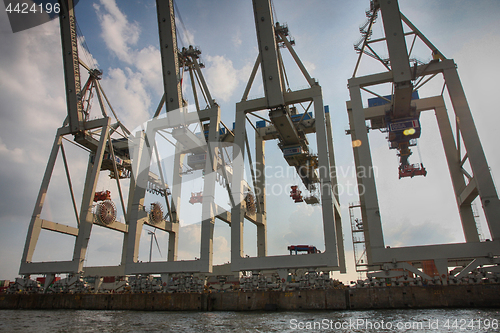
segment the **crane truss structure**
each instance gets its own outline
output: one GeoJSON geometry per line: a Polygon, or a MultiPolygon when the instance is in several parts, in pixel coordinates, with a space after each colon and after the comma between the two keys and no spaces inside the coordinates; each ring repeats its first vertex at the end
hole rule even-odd
{"type": "MultiPolygon", "coordinates": [[[[137,168],[136,187],[131,203],[130,227],[125,274],[212,273],[213,261],[213,239],[215,218],[230,224],[230,214],[215,203],[215,187],[218,178],[224,177],[227,189],[231,181],[231,172],[224,155],[224,148],[235,139],[233,133],[221,120],[221,109],[213,99],[201,71],[202,64],[198,61],[201,51],[191,46],[178,50],[177,43],[173,0],[157,1],[164,93],[162,100],[153,119],[145,124],[144,129],[136,133],[133,143],[137,168]],[[146,262],[138,262],[140,236],[143,223],[147,223],[148,217],[143,208],[148,175],[151,165],[153,151],[156,155],[156,161],[160,161],[157,144],[157,138],[162,137],[166,139],[165,133],[169,133],[175,142],[170,141],[175,147],[172,183],[172,199],[168,206],[169,214],[168,221],[162,221],[161,229],[170,233],[168,261],[146,262]],[[180,217],[183,170],[188,164],[192,171],[201,170],[203,174],[203,189],[199,196],[202,205],[201,242],[199,259],[177,261],[178,232],[180,217]],[[189,72],[196,109],[193,113],[188,111],[187,104],[182,95],[180,68],[189,72]],[[196,123],[202,131],[198,134],[194,133],[189,127],[196,123]],[[200,96],[203,96],[208,105],[205,109],[200,108],[200,96]],[[166,109],[166,117],[159,117],[164,104],[166,109]]],[[[157,164],[163,184],[165,176],[161,170],[162,166],[157,164]]]]}
{"type": "MultiPolygon", "coordinates": [[[[117,209],[110,199],[109,192],[101,198],[94,194],[101,170],[107,170],[116,181],[123,215],[127,216],[127,208],[124,203],[121,182],[130,175],[131,167],[127,138],[130,132],[118,119],[99,83],[101,72],[90,68],[80,60],[78,53],[75,16],[72,0],[66,0],[61,3],[60,21],[63,59],[68,115],[63,124],[57,131],[33,213],[29,227],[19,273],[27,277],[31,274],[47,274],[46,287],[52,282],[55,274],[68,273],[76,279],[78,274],[84,271],[88,274],[104,275],[108,274],[123,275],[123,266],[84,268],[84,263],[92,228],[94,224],[122,233],[128,233],[128,224],[117,221],[117,209]],[[62,158],[72,201],[77,227],[70,226],[70,221],[66,224],[57,223],[40,218],[54,168],[59,154],[62,158]],[[45,230],[76,237],[72,261],[32,262],[41,230],[45,230]],[[68,161],[63,144],[64,140],[73,143],[83,150],[89,153],[89,157],[80,210],[77,206],[68,161]],[[100,119],[89,120],[91,100],[97,95],[101,111],[100,119]],[[82,89],[80,79],[80,66],[89,71],[89,78],[82,89]],[[115,117],[108,116],[107,105],[115,117]],[[74,141],[66,138],[73,135],[74,141]]],[[[134,190],[131,184],[130,191],[134,190]]]]}
{"type": "Polygon", "coordinates": [[[145,130],[132,133],[118,120],[113,123],[106,110],[106,103],[117,118],[99,83],[101,72],[91,69],[79,59],[75,17],[72,0],[66,0],[61,7],[60,20],[68,115],[62,127],[58,129],[29,228],[20,270],[20,274],[28,278],[32,274],[47,274],[46,287],[51,283],[56,274],[69,273],[71,279],[77,279],[80,274],[88,276],[123,276],[131,274],[141,274],[183,272],[208,272],[212,270],[213,227],[215,215],[230,224],[230,214],[215,206],[213,201],[217,172],[220,172],[220,140],[232,141],[232,132],[228,130],[221,138],[219,134],[221,124],[219,107],[211,97],[201,71],[202,64],[198,62],[200,51],[192,47],[178,50],[172,1],[158,1],[157,6],[163,70],[164,95],[152,121],[146,123],[145,130]],[[202,224],[202,239],[200,260],[177,262],[178,233],[183,160],[185,156],[195,153],[209,155],[201,169],[210,170],[204,178],[203,216],[207,217],[202,224]],[[62,155],[78,227],[61,224],[39,218],[59,151],[62,155]],[[116,266],[84,267],[86,252],[94,223],[124,234],[121,264],[116,266]],[[31,262],[39,235],[43,229],[76,237],[73,261],[31,262]],[[62,141],[69,135],[73,135],[77,145],[90,154],[81,207],[77,208],[66,156],[62,141]],[[169,233],[168,261],[144,263],[138,261],[140,238],[144,224],[169,233]],[[176,147],[172,189],[166,184],[155,139],[166,129],[172,129],[177,140],[176,147]],[[110,177],[116,179],[125,224],[116,220],[116,208],[110,199],[109,193],[95,193],[100,171],[110,170],[110,177]],[[197,111],[189,113],[181,92],[180,66],[190,74],[197,111]],[[161,203],[153,203],[149,212],[144,205],[144,198],[147,189],[163,197],[167,208],[165,216],[161,203]],[[97,94],[103,118],[89,121],[90,104],[94,94],[97,94]],[[207,138],[194,135],[187,127],[194,122],[208,127],[207,138]],[[125,178],[130,178],[128,202],[125,206],[121,182],[125,178]],[[199,87],[208,104],[208,108],[200,109],[195,81],[199,83],[199,87]],[[89,79],[82,90],[80,80],[80,65],[89,71],[89,79]],[[159,176],[150,171],[153,152],[155,154],[159,176]],[[105,205],[97,211],[92,203],[103,198],[105,205]],[[164,104],[167,111],[168,117],[159,117],[164,104]],[[112,135],[120,137],[112,139],[112,135]]]}
{"type": "Polygon", "coordinates": [[[325,113],[320,85],[311,77],[295,52],[288,37],[288,27],[274,22],[270,0],[254,0],[253,4],[259,49],[259,53],[241,101],[236,106],[236,115],[234,135],[233,166],[234,170],[232,188],[232,193],[236,203],[231,212],[231,270],[236,271],[257,271],[269,269],[277,269],[283,271],[292,268],[320,268],[326,271],[333,270],[345,271],[345,264],[340,209],[338,197],[334,190],[336,186],[335,165],[329,113],[325,113]],[[318,185],[321,191],[321,200],[325,248],[325,252],[296,256],[289,255],[267,256],[267,219],[265,165],[265,140],[279,140],[279,145],[289,165],[296,168],[299,176],[306,187],[318,185]],[[244,176],[245,160],[250,164],[252,179],[256,195],[256,218],[249,220],[257,226],[257,257],[243,256],[243,225],[248,209],[244,200],[245,196],[244,176]],[[309,88],[296,91],[287,91],[285,87],[284,67],[281,55],[280,46],[287,49],[307,81],[309,88]],[[303,121],[309,113],[301,114],[299,124],[292,122],[293,109],[289,106],[305,102],[314,103],[314,119],[303,121]],[[317,171],[307,162],[310,158],[305,133],[316,133],[319,166],[317,171]],[[248,95],[260,65],[266,97],[248,100],[248,95]],[[255,140],[256,172],[253,168],[247,134],[247,119],[256,131],[255,140]],[[258,128],[249,121],[247,116],[261,110],[269,110],[269,119],[265,119],[265,126],[258,128]],[[289,157],[286,152],[289,147],[301,152],[295,157],[289,157]],[[245,157],[245,150],[248,155],[248,159],[236,159],[237,155],[245,157]]]}
{"type": "Polygon", "coordinates": [[[383,269],[379,272],[371,273],[371,276],[391,277],[402,274],[390,269],[409,269],[422,276],[422,272],[413,269],[407,262],[418,262],[424,260],[433,260],[444,284],[448,276],[448,266],[455,266],[459,263],[465,267],[455,278],[464,276],[479,266],[488,265],[495,272],[500,252],[500,203],[460,80],[454,61],[445,57],[400,11],[397,1],[371,1],[371,9],[367,14],[369,21],[360,29],[364,38],[354,46],[360,54],[353,76],[348,82],[351,101],[347,102],[351,136],[356,167],[369,170],[373,167],[366,121],[370,121],[371,129],[387,129],[388,113],[395,111],[413,113],[418,117],[423,111],[434,111],[436,117],[460,216],[466,242],[462,243],[385,248],[375,179],[367,174],[358,174],[357,183],[364,188],[364,194],[360,196],[360,204],[368,269],[372,271],[383,269]],[[456,120],[456,141],[449,119],[448,111],[442,94],[416,100],[410,102],[412,93],[437,75],[442,75],[452,104],[453,116],[456,120]],[[480,198],[492,240],[485,242],[480,242],[471,204],[476,197],[480,198]],[[389,71],[360,77],[355,77],[362,55],[367,54],[382,63],[389,71]],[[416,38],[420,39],[432,53],[434,59],[428,63],[423,64],[416,63],[411,68],[409,58],[416,38]],[[385,38],[370,40],[372,26],[380,9],[383,19],[385,38]],[[387,102],[383,105],[364,108],[360,91],[368,92],[387,102]],[[389,99],[373,92],[369,88],[386,83],[393,83],[393,96],[389,99]],[[382,59],[370,45],[386,41],[390,59],[382,59]],[[414,40],[409,52],[405,41],[405,35],[414,35],[414,40]],[[465,170],[464,164],[468,161],[472,170],[472,175],[465,170]],[[403,23],[412,31],[404,33],[403,23]],[[465,147],[465,151],[461,151],[461,141],[465,147]]]}

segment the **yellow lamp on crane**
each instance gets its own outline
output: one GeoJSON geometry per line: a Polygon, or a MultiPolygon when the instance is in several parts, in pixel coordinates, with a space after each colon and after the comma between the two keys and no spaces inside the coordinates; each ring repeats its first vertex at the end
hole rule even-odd
{"type": "Polygon", "coordinates": [[[403,132],[403,133],[405,136],[409,136],[415,134],[416,131],[415,128],[407,128],[409,129],[405,129],[403,132]]]}

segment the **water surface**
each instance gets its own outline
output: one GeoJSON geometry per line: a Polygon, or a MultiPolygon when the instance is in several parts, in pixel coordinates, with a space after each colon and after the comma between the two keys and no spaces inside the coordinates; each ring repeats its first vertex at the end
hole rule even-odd
{"type": "Polygon", "coordinates": [[[229,311],[219,312],[116,311],[108,310],[0,310],[0,332],[172,332],[499,332],[500,309],[421,309],[419,310],[380,310],[358,311],[312,311],[290,312],[233,312],[229,311]]]}

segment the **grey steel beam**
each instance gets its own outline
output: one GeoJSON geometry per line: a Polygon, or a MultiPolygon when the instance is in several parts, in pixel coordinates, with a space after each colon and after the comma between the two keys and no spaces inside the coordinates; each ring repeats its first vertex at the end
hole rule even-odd
{"type": "Polygon", "coordinates": [[[107,123],[102,127],[99,144],[95,156],[93,164],[89,159],[87,176],[85,182],[80,211],[80,220],[79,233],[76,240],[73,258],[76,266],[74,273],[79,272],[83,270],[83,266],[93,223],[94,216],[92,210],[92,205],[103,158],[107,141],[109,137],[109,128],[111,121],[110,117],[102,119],[107,123]]]}
{"type": "Polygon", "coordinates": [[[394,261],[398,262],[405,261],[414,261],[438,259],[458,260],[466,258],[478,258],[482,257],[486,258],[493,254],[494,255],[500,255],[500,242],[496,241],[488,241],[490,242],[472,243],[458,243],[448,244],[428,245],[378,249],[372,249],[373,263],[390,263],[394,261]]]}
{"type": "Polygon", "coordinates": [[[139,132],[133,140],[133,148],[132,150],[135,169],[132,170],[133,174],[131,178],[133,181],[133,192],[129,192],[128,210],[128,218],[127,222],[128,226],[128,230],[126,254],[126,265],[138,261],[140,236],[142,232],[143,219],[147,218],[147,214],[144,210],[144,199],[148,180],[151,151],[146,145],[146,136],[151,133],[147,133],[139,132]]]}
{"type": "MultiPolygon", "coordinates": [[[[446,158],[447,159],[448,167],[460,215],[465,238],[467,242],[479,242],[479,237],[473,213],[470,202],[466,203],[462,200],[461,196],[466,186],[460,166],[459,156],[453,133],[447,111],[442,100],[443,105],[436,108],[435,112],[446,158]]],[[[442,99],[442,95],[438,97],[442,99]]],[[[470,184],[474,184],[472,180],[470,184]]]]}
{"type": "Polygon", "coordinates": [[[392,72],[393,72],[393,82],[397,84],[409,82],[411,79],[411,75],[405,38],[401,21],[401,16],[399,8],[398,1],[383,1],[379,1],[384,27],[385,34],[392,72]]]}
{"type": "Polygon", "coordinates": [[[278,53],[274,24],[271,7],[271,2],[268,0],[253,0],[254,16],[261,64],[262,76],[267,104],[267,109],[284,105],[283,92],[279,68],[278,53]]]}
{"type": "Polygon", "coordinates": [[[79,235],[78,234],[78,228],[72,227],[67,225],[61,224],[46,220],[40,218],[41,222],[41,228],[44,229],[53,231],[68,235],[75,236],[79,235]]]}
{"type": "Polygon", "coordinates": [[[384,27],[390,62],[391,71],[393,76],[394,92],[391,114],[394,118],[399,118],[411,116],[411,99],[413,88],[411,80],[412,74],[410,69],[408,52],[399,8],[398,1],[383,1],[379,1],[384,27]]]}
{"type": "Polygon", "coordinates": [[[486,218],[493,240],[500,240],[500,202],[483,150],[464,91],[459,78],[456,66],[452,68],[445,69],[443,73],[447,88],[457,119],[462,137],[469,159],[470,164],[481,200],[486,218]]]}
{"type": "Polygon", "coordinates": [[[245,126],[246,122],[246,115],[244,110],[238,110],[238,102],[237,104],[236,117],[235,122],[233,156],[233,172],[231,192],[236,204],[232,207],[231,214],[231,269],[234,271],[239,271],[238,267],[233,264],[243,257],[243,240],[244,212],[246,208],[244,205],[243,181],[244,177],[244,167],[245,145],[246,130],[245,126]]]}
{"type": "Polygon", "coordinates": [[[78,49],[75,14],[74,13],[74,5],[73,0],[61,0],[61,12],[59,13],[62,51],[63,64],[65,83],[68,116],[69,120],[69,130],[73,133],[81,132],[84,128],[83,122],[85,121],[81,101],[81,88],[78,49]]]}
{"type": "Polygon", "coordinates": [[[107,225],[102,225],[98,223],[93,223],[96,225],[101,226],[105,228],[117,231],[124,233],[127,233],[128,231],[128,225],[125,224],[117,221],[116,221],[111,224],[107,225]]]}
{"type": "Polygon", "coordinates": [[[202,271],[211,272],[213,264],[213,238],[216,213],[215,204],[215,188],[218,164],[219,148],[220,110],[210,119],[207,147],[205,167],[203,191],[202,214],[201,239],[200,252],[200,261],[203,266],[202,271]]]}
{"type": "Polygon", "coordinates": [[[247,82],[247,84],[244,92],[241,101],[246,101],[256,75],[256,74],[261,62],[261,58],[260,53],[259,54],[254,65],[249,79],[247,82]]]}
{"type": "Polygon", "coordinates": [[[260,135],[256,134],[255,137],[256,174],[255,185],[256,212],[257,230],[257,257],[267,257],[267,215],[266,190],[265,186],[266,182],[265,175],[265,142],[260,135]]]}
{"type": "Polygon", "coordinates": [[[468,204],[470,205],[474,199],[478,196],[477,186],[474,178],[472,178],[469,183],[460,195],[459,200],[460,204],[468,204]]]}
{"type": "MultiPolygon", "coordinates": [[[[313,98],[314,106],[314,113],[316,121],[316,135],[318,154],[318,158],[321,200],[321,204],[323,220],[323,225],[325,248],[325,252],[333,256],[337,259],[337,241],[335,224],[341,222],[335,220],[334,207],[334,197],[333,192],[337,189],[333,188],[331,173],[334,166],[330,166],[330,159],[328,149],[328,140],[326,130],[325,110],[324,109],[322,95],[318,95],[313,98]]],[[[337,266],[337,262],[331,266],[337,266]]]]}
{"type": "MultiPolygon", "coordinates": [[[[356,86],[363,87],[372,86],[392,82],[393,76],[392,71],[385,72],[367,75],[365,76],[352,78],[348,80],[348,84],[356,86]]],[[[417,67],[417,76],[428,75],[432,75],[436,73],[440,73],[447,69],[455,68],[455,64],[452,59],[447,59],[447,60],[421,65],[417,67]]]]}
{"type": "MultiPolygon", "coordinates": [[[[344,240],[343,236],[340,203],[337,177],[331,177],[332,188],[334,207],[334,217],[335,229],[337,245],[337,252],[339,263],[339,268],[341,273],[347,273],[345,254],[344,240]]],[[[335,168],[335,158],[333,144],[333,138],[331,124],[330,112],[325,113],[325,121],[326,127],[327,141],[328,155],[330,164],[330,168],[335,168]]]]}
{"type": "MultiPolygon", "coordinates": [[[[384,249],[384,244],[381,220],[375,181],[375,179],[365,172],[356,172],[358,185],[362,189],[364,194],[360,196],[360,201],[368,264],[373,263],[372,254],[373,249],[384,249]]],[[[373,166],[365,119],[360,87],[353,84],[349,81],[349,88],[351,100],[348,106],[348,112],[355,165],[357,169],[368,170],[373,166]]]]}
{"type": "Polygon", "coordinates": [[[192,273],[203,272],[206,266],[199,260],[187,260],[185,261],[175,261],[169,262],[162,261],[152,262],[140,262],[128,263],[125,268],[125,274],[128,275],[144,274],[165,273],[192,273]]]}
{"type": "Polygon", "coordinates": [[[74,270],[75,268],[75,260],[71,261],[67,261],[47,262],[29,262],[31,263],[23,262],[21,264],[20,271],[19,275],[42,274],[65,273],[78,273],[74,270]]]}
{"type": "MultiPolygon", "coordinates": [[[[136,231],[132,221],[132,211],[135,205],[134,204],[137,199],[135,196],[136,188],[136,180],[134,175],[138,175],[140,169],[139,163],[132,163],[132,170],[131,168],[132,177],[130,177],[128,200],[125,218],[125,223],[128,227],[127,230],[128,232],[124,234],[123,239],[121,265],[125,266],[129,259],[129,256],[133,256],[135,245],[130,243],[135,236],[136,231]]],[[[129,136],[129,148],[131,159],[134,161],[138,161],[141,157],[143,152],[142,147],[144,143],[143,134],[144,133],[140,132],[129,136]]],[[[139,216],[133,216],[136,218],[139,216]]]]}
{"type": "Polygon", "coordinates": [[[337,267],[338,263],[337,256],[333,255],[330,253],[318,253],[316,254],[292,255],[283,255],[263,257],[232,258],[231,265],[232,271],[249,271],[253,270],[280,269],[308,268],[327,267],[337,267]]]}
{"type": "MultiPolygon", "coordinates": [[[[174,166],[173,172],[172,181],[171,204],[170,205],[173,219],[172,223],[179,225],[180,221],[179,217],[181,206],[182,182],[182,168],[186,154],[182,153],[182,145],[178,142],[175,147],[174,166]]],[[[169,261],[173,261],[177,260],[178,240],[178,233],[169,233],[169,244],[168,257],[169,261]]]]}
{"type": "MultiPolygon", "coordinates": [[[[417,113],[437,109],[435,108],[445,107],[444,102],[442,96],[436,96],[432,97],[428,97],[412,101],[412,103],[416,108],[417,113]]],[[[381,117],[385,117],[385,111],[388,105],[381,105],[372,107],[364,108],[365,120],[371,120],[375,118],[381,117]]],[[[351,108],[351,103],[349,100],[348,104],[348,108],[351,108]]]]}
{"type": "Polygon", "coordinates": [[[441,60],[445,60],[446,58],[419,30],[413,25],[411,21],[409,21],[403,13],[399,13],[401,14],[401,18],[404,23],[407,24],[410,29],[412,29],[415,34],[418,35],[421,40],[430,48],[433,52],[437,52],[438,55],[441,60]]]}
{"type": "Polygon", "coordinates": [[[161,57],[163,80],[167,112],[178,109],[182,106],[182,98],[181,83],[178,77],[179,71],[179,59],[176,35],[175,17],[174,12],[173,0],[156,0],[158,19],[159,34],[161,57]]]}
{"type": "Polygon", "coordinates": [[[120,265],[118,266],[98,266],[94,267],[92,266],[83,268],[83,272],[84,276],[100,276],[98,277],[107,276],[125,276],[125,269],[124,265],[120,265]]]}

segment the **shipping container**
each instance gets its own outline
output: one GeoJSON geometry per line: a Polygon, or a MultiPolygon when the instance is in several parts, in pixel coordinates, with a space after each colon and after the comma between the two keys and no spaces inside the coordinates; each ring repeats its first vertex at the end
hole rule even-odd
{"type": "MultiPolygon", "coordinates": [[[[385,105],[389,103],[391,103],[386,100],[392,101],[392,95],[388,95],[384,96],[382,97],[384,98],[378,97],[368,99],[368,106],[371,107],[383,105],[385,105]]],[[[418,91],[415,91],[412,93],[411,100],[419,99],[419,96],[418,91]]]]}
{"type": "MultiPolygon", "coordinates": [[[[37,280],[36,281],[40,283],[43,286],[45,283],[46,277],[39,277],[35,279],[37,280]]],[[[62,278],[58,277],[55,277],[54,281],[52,282],[56,282],[60,280],[62,278]]]]}
{"type": "Polygon", "coordinates": [[[116,279],[115,276],[105,276],[107,277],[103,277],[103,283],[114,283],[116,279]]]}
{"type": "Polygon", "coordinates": [[[96,277],[92,276],[88,277],[85,277],[83,278],[84,282],[89,283],[95,283],[96,277]]]}
{"type": "Polygon", "coordinates": [[[436,266],[435,265],[434,260],[427,260],[421,262],[423,272],[431,277],[439,276],[439,274],[436,266]]]}

